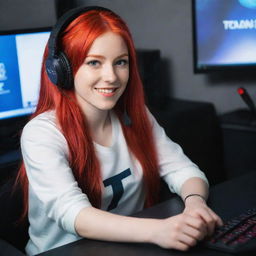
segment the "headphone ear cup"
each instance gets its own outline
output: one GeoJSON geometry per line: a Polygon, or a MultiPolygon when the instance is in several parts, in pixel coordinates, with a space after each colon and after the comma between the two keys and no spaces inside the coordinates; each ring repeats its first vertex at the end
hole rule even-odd
{"type": "Polygon", "coordinates": [[[58,56],[56,57],[48,57],[46,61],[46,71],[49,78],[52,83],[62,89],[72,89],[73,87],[73,75],[71,66],[68,59],[65,54],[66,53],[60,52],[58,56]]]}
{"type": "Polygon", "coordinates": [[[73,87],[73,77],[72,68],[68,59],[64,52],[60,52],[59,54],[57,64],[56,62],[55,67],[57,75],[57,86],[63,89],[72,89],[73,87]]]}

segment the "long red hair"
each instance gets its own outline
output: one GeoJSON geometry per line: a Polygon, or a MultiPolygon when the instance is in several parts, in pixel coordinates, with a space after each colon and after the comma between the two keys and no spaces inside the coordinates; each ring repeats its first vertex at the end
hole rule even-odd
{"type": "MultiPolygon", "coordinates": [[[[123,94],[114,108],[114,110],[120,120],[125,138],[129,148],[141,165],[143,170],[144,181],[146,192],[146,197],[145,206],[147,207],[152,205],[158,201],[160,182],[157,154],[151,127],[146,111],[143,88],[138,69],[135,49],[131,35],[128,28],[121,18],[112,12],[95,10],[91,10],[82,14],[70,23],[67,28],[63,31],[60,39],[59,46],[65,53],[70,61],[74,76],[84,60],[90,47],[96,38],[106,32],[110,31],[119,34],[126,42],[129,52],[129,61],[130,65],[129,80],[126,88],[123,94]],[[128,126],[123,123],[123,115],[126,110],[132,121],[132,125],[128,126]]],[[[49,110],[55,110],[58,122],[67,141],[69,148],[69,164],[78,183],[83,192],[86,193],[90,201],[93,206],[99,208],[101,203],[101,180],[100,164],[97,158],[88,126],[82,112],[77,103],[73,90],[61,90],[51,83],[47,76],[45,68],[45,61],[48,54],[47,46],[44,55],[41,76],[41,85],[38,106],[31,118],[49,110]]],[[[23,218],[27,215],[28,209],[28,179],[26,173],[24,162],[20,169],[17,180],[22,184],[24,203],[23,218]]]]}

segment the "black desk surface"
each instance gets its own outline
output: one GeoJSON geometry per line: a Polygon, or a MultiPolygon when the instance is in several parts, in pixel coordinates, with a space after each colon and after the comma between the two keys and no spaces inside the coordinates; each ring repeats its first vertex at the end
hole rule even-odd
{"type": "MultiPolygon", "coordinates": [[[[189,255],[197,256],[201,255],[206,256],[226,256],[231,254],[229,254],[203,248],[200,244],[197,246],[186,252],[179,252],[179,251],[163,249],[153,244],[120,243],[99,241],[86,239],[84,239],[53,249],[41,254],[43,256],[71,256],[102,256],[100,255],[109,256],[135,256],[139,255],[156,256],[174,256],[189,255]]],[[[210,191],[210,195],[208,203],[215,212],[221,216],[224,221],[236,216],[250,208],[256,207],[256,171],[214,186],[210,191]]],[[[180,213],[183,209],[183,204],[179,197],[175,197],[158,205],[134,215],[134,216],[150,218],[163,218],[180,213]]]]}

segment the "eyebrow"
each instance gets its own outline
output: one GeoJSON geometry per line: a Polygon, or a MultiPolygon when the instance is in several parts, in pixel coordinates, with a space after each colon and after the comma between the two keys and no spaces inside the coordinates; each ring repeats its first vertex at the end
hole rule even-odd
{"type": "MultiPolygon", "coordinates": [[[[86,58],[91,57],[96,58],[105,59],[105,57],[101,55],[97,55],[91,54],[89,55],[87,55],[86,58]]],[[[129,55],[127,53],[123,53],[125,54],[122,54],[115,58],[116,59],[127,56],[129,55]]]]}

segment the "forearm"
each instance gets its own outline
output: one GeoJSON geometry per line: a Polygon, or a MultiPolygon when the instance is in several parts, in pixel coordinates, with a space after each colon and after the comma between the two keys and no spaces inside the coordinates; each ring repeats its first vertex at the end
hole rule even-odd
{"type": "Polygon", "coordinates": [[[120,242],[132,242],[153,243],[165,248],[170,248],[184,251],[195,245],[196,243],[204,238],[206,233],[206,225],[202,219],[184,213],[164,219],[152,219],[121,216],[90,207],[82,209],[76,218],[75,223],[75,228],[78,234],[83,237],[100,240],[120,242]]]}
{"type": "Polygon", "coordinates": [[[196,177],[194,177],[189,179],[182,185],[181,190],[181,196],[184,201],[185,197],[191,194],[197,194],[201,195],[206,201],[208,197],[208,185],[203,179],[196,177]]]}
{"type": "Polygon", "coordinates": [[[80,236],[92,239],[96,239],[108,241],[129,242],[152,242],[152,238],[158,227],[161,221],[162,220],[130,217],[114,214],[91,207],[82,210],[78,215],[75,222],[75,228],[77,232],[80,236]]]}

